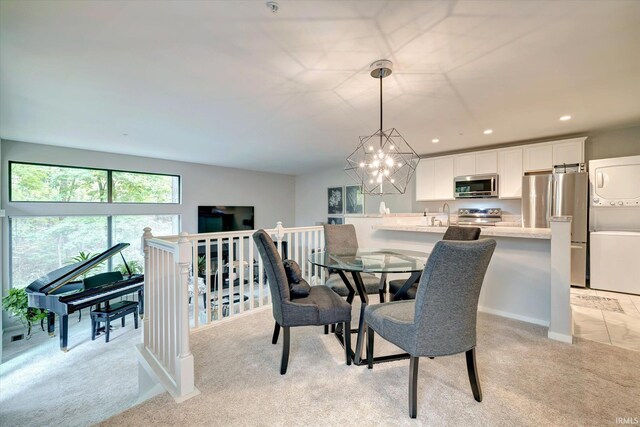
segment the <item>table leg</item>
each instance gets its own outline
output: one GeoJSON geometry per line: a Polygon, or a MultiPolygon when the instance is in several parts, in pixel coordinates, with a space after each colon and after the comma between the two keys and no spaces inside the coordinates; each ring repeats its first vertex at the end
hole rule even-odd
{"type": "Polygon", "coordinates": [[[407,292],[411,286],[419,280],[423,272],[419,271],[411,273],[411,275],[403,285],[400,290],[393,295],[392,298],[393,301],[397,301],[407,299],[407,292]]]}
{"type": "Polygon", "coordinates": [[[361,304],[359,321],[354,359],[354,364],[358,365],[362,364],[362,352],[365,332],[364,329],[364,314],[366,307],[368,304],[368,297],[360,273],[353,271],[352,275],[356,288],[361,300],[361,304]]]}

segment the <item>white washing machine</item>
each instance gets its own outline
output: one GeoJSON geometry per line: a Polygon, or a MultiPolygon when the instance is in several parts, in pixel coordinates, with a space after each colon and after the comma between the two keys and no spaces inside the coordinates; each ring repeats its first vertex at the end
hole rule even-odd
{"type": "Polygon", "coordinates": [[[591,268],[590,287],[594,289],[613,291],[640,295],[640,232],[624,231],[599,231],[590,233],[590,262],[591,268]]]}

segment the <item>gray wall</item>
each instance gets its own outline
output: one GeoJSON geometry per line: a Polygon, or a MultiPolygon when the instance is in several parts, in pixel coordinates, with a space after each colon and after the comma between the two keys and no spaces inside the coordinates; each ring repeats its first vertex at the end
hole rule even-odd
{"type": "MultiPolygon", "coordinates": [[[[96,215],[119,214],[180,214],[182,222],[182,230],[192,233],[197,232],[197,205],[247,205],[255,207],[255,226],[261,228],[273,228],[279,220],[286,226],[293,226],[295,219],[295,176],[260,172],[198,164],[156,159],[11,141],[2,141],[0,158],[1,186],[1,203],[6,212],[6,217],[2,219],[2,265],[8,265],[8,224],[7,217],[23,215],[81,215],[90,212],[96,215]],[[66,204],[58,203],[12,203],[8,201],[8,161],[31,162],[173,174],[181,175],[182,193],[182,205],[154,205],[79,203],[66,204]]],[[[8,270],[2,269],[3,296],[8,285],[8,270]]]]}
{"type": "MultiPolygon", "coordinates": [[[[351,184],[350,180],[343,170],[341,165],[327,171],[296,176],[296,226],[312,225],[320,221],[326,221],[326,190],[328,186],[351,184]]],[[[634,126],[625,128],[604,130],[584,133],[572,136],[588,136],[585,145],[585,160],[640,155],[640,126],[634,126]]],[[[428,208],[430,212],[437,212],[442,208],[443,202],[438,201],[428,202],[417,202],[414,197],[415,191],[415,178],[404,195],[390,196],[384,196],[383,199],[392,212],[398,213],[405,212],[421,212],[428,208]]],[[[520,214],[521,210],[520,200],[493,200],[486,201],[481,200],[465,201],[448,201],[452,212],[461,207],[500,207],[507,214],[520,214]]],[[[365,210],[370,213],[377,213],[381,197],[366,197],[365,210]]],[[[542,140],[526,141],[527,144],[566,138],[570,136],[549,137],[542,140]]],[[[474,149],[492,149],[496,146],[487,146],[474,149]]],[[[524,144],[520,142],[509,145],[524,144]]]]}

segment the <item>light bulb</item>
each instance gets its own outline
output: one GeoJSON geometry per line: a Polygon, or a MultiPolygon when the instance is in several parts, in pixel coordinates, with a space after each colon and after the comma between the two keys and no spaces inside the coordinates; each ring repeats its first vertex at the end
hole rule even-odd
{"type": "Polygon", "coordinates": [[[389,175],[389,170],[387,169],[384,170],[384,175],[387,176],[389,175]]]}
{"type": "Polygon", "coordinates": [[[390,150],[391,150],[395,149],[394,145],[390,145],[390,150]]]}
{"type": "Polygon", "coordinates": [[[385,158],[385,154],[381,152],[380,152],[378,156],[380,159],[384,159],[385,158]]]}
{"type": "Polygon", "coordinates": [[[390,158],[387,158],[386,163],[389,167],[392,167],[394,163],[392,158],[388,157],[390,158]]]}
{"type": "Polygon", "coordinates": [[[378,170],[374,170],[373,172],[373,176],[377,176],[379,172],[378,170]]]}
{"type": "Polygon", "coordinates": [[[395,181],[393,178],[389,181],[392,183],[396,182],[395,181]]]}
{"type": "Polygon", "coordinates": [[[373,161],[373,166],[377,168],[377,166],[378,168],[380,164],[379,159],[378,161],[377,159],[373,161]]]}
{"type": "Polygon", "coordinates": [[[362,167],[366,166],[365,165],[364,161],[363,163],[362,161],[359,166],[362,167]]]}
{"type": "Polygon", "coordinates": [[[368,147],[369,151],[373,151],[373,146],[370,146],[368,147]]]}
{"type": "Polygon", "coordinates": [[[369,181],[370,185],[371,184],[374,182],[371,178],[369,181]]]}
{"type": "Polygon", "coordinates": [[[400,168],[404,165],[402,163],[398,163],[398,167],[400,168]]]}

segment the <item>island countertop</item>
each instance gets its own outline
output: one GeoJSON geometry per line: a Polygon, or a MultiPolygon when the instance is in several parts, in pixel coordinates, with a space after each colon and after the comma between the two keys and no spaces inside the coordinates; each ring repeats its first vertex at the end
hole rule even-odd
{"type": "MultiPolygon", "coordinates": [[[[481,227],[481,237],[507,237],[516,238],[539,239],[545,239],[549,240],[551,237],[551,230],[547,228],[534,228],[512,227],[490,226],[488,227],[481,227]]],[[[447,227],[406,224],[391,224],[385,225],[377,224],[372,226],[373,230],[401,231],[425,233],[438,233],[445,234],[447,227]]]]}

